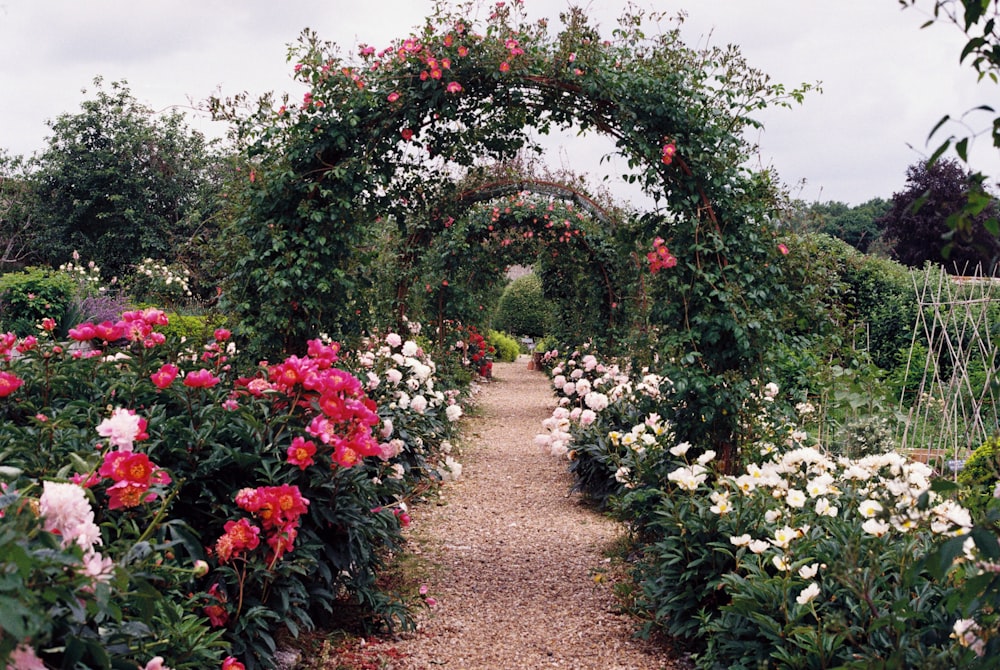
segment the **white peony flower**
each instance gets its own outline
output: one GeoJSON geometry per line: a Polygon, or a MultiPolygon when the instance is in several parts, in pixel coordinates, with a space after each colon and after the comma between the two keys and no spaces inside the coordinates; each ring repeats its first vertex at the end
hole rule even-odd
{"type": "Polygon", "coordinates": [[[686,454],[689,449],[691,448],[691,444],[687,442],[681,442],[676,445],[669,450],[671,454],[677,457],[680,457],[686,454]]]}
{"type": "Polygon", "coordinates": [[[859,506],[859,512],[864,518],[871,519],[873,518],[883,511],[882,505],[876,501],[871,499],[865,499],[859,506]]]}
{"type": "Polygon", "coordinates": [[[785,497],[786,504],[794,508],[803,508],[806,502],[806,497],[805,493],[797,489],[789,489],[786,494],[785,497]]]}
{"type": "Polygon", "coordinates": [[[804,565],[799,568],[798,572],[799,576],[805,579],[812,579],[817,574],[819,567],[819,563],[813,563],[809,565],[804,565]]]}
{"type": "Polygon", "coordinates": [[[884,521],[872,518],[868,518],[862,525],[862,529],[867,533],[877,537],[881,537],[887,533],[890,527],[888,523],[884,521]]]}
{"type": "Polygon", "coordinates": [[[109,442],[116,447],[125,451],[131,451],[134,441],[141,431],[140,426],[140,417],[124,408],[116,408],[113,412],[111,417],[102,421],[96,428],[99,435],[109,438],[109,442]]]}
{"type": "Polygon", "coordinates": [[[818,596],[820,592],[820,588],[817,582],[812,582],[802,590],[795,600],[799,605],[804,605],[810,602],[818,596]]]}

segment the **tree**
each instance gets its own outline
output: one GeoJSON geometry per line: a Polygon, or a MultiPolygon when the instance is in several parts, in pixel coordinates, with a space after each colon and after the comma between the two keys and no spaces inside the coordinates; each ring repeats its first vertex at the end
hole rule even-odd
{"type": "MultiPolygon", "coordinates": [[[[960,62],[968,62],[981,79],[988,78],[995,84],[1000,82],[1000,36],[997,21],[1000,16],[1000,5],[994,0],[932,0],[932,18],[923,24],[924,28],[943,21],[959,28],[968,39],[960,55],[960,62]]],[[[931,164],[952,147],[960,160],[968,165],[970,145],[978,136],[988,134],[992,139],[993,148],[1000,149],[1000,116],[991,105],[981,105],[966,112],[957,120],[948,115],[943,116],[930,132],[928,142],[943,128],[958,124],[962,129],[962,135],[949,135],[935,150],[929,160],[931,164]],[[978,130],[972,125],[972,117],[978,113],[994,117],[978,130]]],[[[987,175],[979,171],[972,171],[969,179],[978,187],[948,222],[949,227],[968,235],[977,219],[993,234],[1000,235],[1000,223],[994,215],[981,220],[977,217],[987,207],[992,207],[992,199],[986,192],[987,175]]],[[[897,0],[904,8],[917,6],[919,0],[897,0]]]]}
{"type": "Polygon", "coordinates": [[[39,232],[38,251],[45,261],[55,264],[67,260],[73,250],[98,264],[107,276],[123,276],[131,266],[146,257],[174,260],[205,214],[199,202],[211,162],[205,136],[186,127],[182,113],[172,112],[159,117],[132,96],[126,82],[113,82],[108,91],[97,77],[95,97],[82,103],[80,113],[60,115],[50,126],[52,133],[45,151],[39,156],[34,179],[39,196],[35,212],[39,232]]]}
{"type": "Polygon", "coordinates": [[[0,149],[0,273],[9,268],[13,268],[26,262],[31,256],[34,246],[34,229],[32,225],[31,206],[32,191],[30,182],[25,172],[23,158],[11,156],[0,149]]]}
{"type": "Polygon", "coordinates": [[[525,335],[539,338],[546,334],[547,320],[551,317],[552,309],[544,298],[541,278],[533,272],[513,280],[506,288],[500,298],[493,324],[495,328],[517,335],[525,335]]]}
{"type": "Polygon", "coordinates": [[[853,207],[844,203],[833,201],[823,203],[817,202],[807,206],[801,202],[796,202],[797,206],[787,218],[786,223],[796,232],[803,234],[813,232],[823,233],[842,240],[864,253],[868,252],[873,243],[881,238],[882,230],[878,220],[889,210],[889,205],[883,198],[875,198],[853,207]]]}
{"type": "Polygon", "coordinates": [[[1000,250],[1000,242],[985,227],[984,222],[995,215],[996,206],[993,200],[971,220],[968,229],[952,229],[948,222],[969,203],[970,193],[981,193],[981,189],[970,172],[956,160],[948,159],[929,164],[921,162],[907,168],[907,187],[901,192],[894,194],[891,207],[886,215],[879,220],[884,226],[892,257],[905,265],[918,267],[929,261],[943,265],[954,275],[973,271],[979,265],[984,272],[991,272],[995,268],[1000,250]]]}

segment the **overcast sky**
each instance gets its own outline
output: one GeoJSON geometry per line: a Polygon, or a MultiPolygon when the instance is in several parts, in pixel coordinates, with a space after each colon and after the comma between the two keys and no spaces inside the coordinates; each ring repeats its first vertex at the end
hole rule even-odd
{"type": "MultiPolygon", "coordinates": [[[[737,43],[750,64],[791,88],[803,82],[821,82],[823,93],[809,95],[802,106],[762,114],[767,129],[755,139],[761,146],[759,165],[773,166],[795,196],[808,201],[836,200],[855,204],[903,190],[906,168],[928,154],[927,133],[944,114],[958,115],[975,106],[997,103],[997,85],[978,82],[970,67],[957,64],[964,37],[952,26],[939,25],[919,30],[926,17],[916,9],[901,10],[896,0],[636,0],[636,6],[689,15],[683,30],[689,45],[737,43]]],[[[431,0],[283,0],[0,0],[0,149],[24,156],[43,149],[49,131],[46,122],[63,113],[78,111],[85,89],[98,74],[108,81],[127,80],[137,100],[157,110],[203,100],[215,93],[289,91],[297,98],[303,91],[291,79],[286,49],[306,26],[349,52],[361,41],[380,48],[410,33],[432,9],[431,0]]],[[[548,159],[555,167],[590,165],[599,177],[605,170],[597,165],[596,143],[570,139],[548,159]]],[[[581,1],[607,35],[626,0],[581,1]]],[[[974,149],[973,166],[1000,179],[1000,161],[984,136],[974,149]]],[[[524,0],[530,17],[557,19],[567,0],[524,0]]],[[[191,125],[219,136],[224,129],[191,117],[191,125]]]]}

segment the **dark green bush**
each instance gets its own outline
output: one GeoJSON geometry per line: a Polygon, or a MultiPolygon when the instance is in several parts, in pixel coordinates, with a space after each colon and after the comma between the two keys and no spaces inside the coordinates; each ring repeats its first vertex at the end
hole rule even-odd
{"type": "Polygon", "coordinates": [[[996,435],[989,438],[970,455],[957,477],[958,482],[961,487],[960,493],[963,504],[975,515],[980,516],[986,512],[987,505],[994,496],[994,489],[1000,477],[1000,436],[996,435]]]}
{"type": "Polygon", "coordinates": [[[874,363],[885,370],[891,370],[896,362],[899,350],[910,346],[917,317],[917,302],[911,271],[893,260],[857,254],[846,262],[842,278],[849,288],[847,299],[852,306],[851,313],[856,324],[867,329],[863,340],[859,340],[858,344],[866,346],[874,363]]]}
{"type": "Polygon", "coordinates": [[[61,321],[77,290],[77,282],[67,274],[59,271],[43,268],[28,268],[21,272],[0,275],[0,331],[12,331],[19,335],[37,334],[37,324],[44,318],[53,318],[57,323],[61,321]]]}
{"type": "Polygon", "coordinates": [[[534,274],[529,274],[516,279],[509,284],[501,296],[493,322],[494,328],[518,335],[525,335],[538,338],[545,334],[552,309],[543,295],[541,278],[534,274]]]}

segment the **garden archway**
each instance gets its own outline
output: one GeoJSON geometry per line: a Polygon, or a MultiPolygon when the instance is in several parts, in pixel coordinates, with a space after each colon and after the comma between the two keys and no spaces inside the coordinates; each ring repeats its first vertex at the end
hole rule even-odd
{"type": "Polygon", "coordinates": [[[573,127],[610,136],[632,169],[626,177],[655,200],[669,202],[671,217],[654,211],[642,216],[635,238],[649,250],[655,236],[667,240],[680,262],[657,279],[663,289],[651,312],[653,320],[673,326],[670,338],[659,343],[687,372],[675,371],[677,392],[684,397],[691,440],[704,437],[730,450],[737,416],[759,356],[774,298],[775,245],[765,226],[775,193],[769,176],[743,169],[749,150],[741,131],[754,125],[749,113],[802,92],[790,92],[749,68],[733,49],[690,50],[675,27],[647,39],[642,14],[624,15],[610,39],[605,39],[578,8],[563,14],[564,29],[552,34],[547,21],[527,22],[516,3],[489,5],[489,17],[475,22],[476,5],[440,10],[421,31],[380,51],[362,44],[354,61],[341,58],[336,48],[307,31],[294,55],[296,77],[311,88],[297,105],[263,106],[241,126],[254,167],[246,195],[247,252],[236,271],[235,284],[247,288],[231,305],[242,318],[245,335],[265,352],[298,349],[320,330],[341,337],[358,331],[358,290],[369,258],[371,223],[382,217],[395,223],[403,240],[413,233],[440,235],[448,212],[434,218],[427,213],[453,193],[456,175],[488,160],[502,161],[531,143],[526,131],[573,127]],[[760,268],[772,268],[761,281],[760,268]]]}
{"type": "MultiPolygon", "coordinates": [[[[514,265],[533,265],[543,279],[547,296],[555,302],[562,334],[573,331],[572,322],[587,323],[579,314],[595,312],[588,330],[609,332],[614,328],[615,312],[623,288],[621,273],[607,238],[614,230],[610,212],[571,185],[525,178],[501,182],[491,181],[480,187],[464,189],[457,200],[465,208],[458,218],[445,220],[444,229],[429,240],[423,254],[448,286],[437,290],[439,300],[446,293],[467,293],[502,285],[507,269],[514,265]],[[586,207],[575,206],[582,200],[586,207]]],[[[446,316],[439,301],[438,323],[446,316]]],[[[474,320],[483,316],[474,313],[463,316],[474,320]]],[[[462,314],[447,314],[451,318],[463,318],[462,314]]]]}

